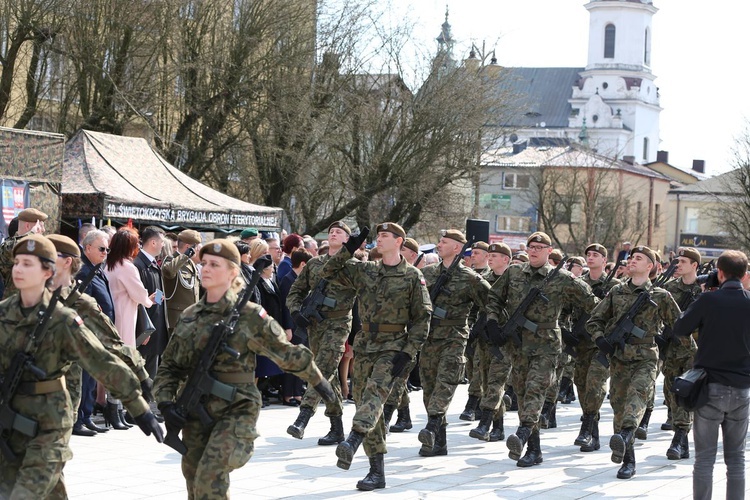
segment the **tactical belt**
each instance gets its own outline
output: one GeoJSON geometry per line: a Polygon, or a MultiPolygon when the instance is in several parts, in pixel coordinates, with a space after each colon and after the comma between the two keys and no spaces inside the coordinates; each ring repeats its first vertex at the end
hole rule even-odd
{"type": "Polygon", "coordinates": [[[219,381],[223,383],[232,384],[238,384],[253,383],[255,378],[254,373],[240,372],[212,372],[212,376],[219,381]]]}
{"type": "Polygon", "coordinates": [[[448,319],[432,318],[430,322],[431,326],[466,326],[466,319],[461,320],[455,319],[452,320],[448,319]]]}
{"type": "Polygon", "coordinates": [[[60,378],[38,382],[21,382],[18,387],[17,394],[22,395],[41,395],[61,391],[65,388],[65,376],[58,377],[60,378]]]}
{"type": "Polygon", "coordinates": [[[634,336],[632,336],[625,342],[632,345],[637,345],[654,344],[654,337],[651,336],[640,339],[634,336]]]}
{"type": "Polygon", "coordinates": [[[345,317],[349,315],[351,310],[347,309],[348,310],[328,311],[321,312],[321,315],[326,319],[332,319],[341,318],[345,317]]]}
{"type": "Polygon", "coordinates": [[[372,323],[362,323],[362,330],[366,332],[375,333],[381,332],[386,333],[396,333],[403,332],[407,326],[403,324],[394,324],[372,323]]]}
{"type": "Polygon", "coordinates": [[[553,329],[558,328],[558,324],[556,320],[555,322],[540,323],[536,323],[537,327],[537,329],[553,329]]]}

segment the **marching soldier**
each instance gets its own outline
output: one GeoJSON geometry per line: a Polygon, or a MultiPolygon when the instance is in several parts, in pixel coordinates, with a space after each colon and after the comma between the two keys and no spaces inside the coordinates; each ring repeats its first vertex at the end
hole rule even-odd
{"type": "Polygon", "coordinates": [[[167,323],[171,334],[181,315],[184,310],[198,301],[200,288],[200,279],[196,263],[197,257],[196,252],[200,250],[201,238],[200,233],[194,230],[183,230],[177,236],[177,251],[163,260],[161,270],[163,279],[167,313],[167,323]]]}
{"type": "Polygon", "coordinates": [[[30,234],[44,234],[45,229],[44,223],[48,218],[47,214],[34,208],[26,208],[17,215],[18,227],[15,235],[6,238],[0,246],[0,275],[3,279],[4,287],[3,298],[9,297],[15,290],[11,274],[14,263],[13,250],[18,241],[30,234]]]}

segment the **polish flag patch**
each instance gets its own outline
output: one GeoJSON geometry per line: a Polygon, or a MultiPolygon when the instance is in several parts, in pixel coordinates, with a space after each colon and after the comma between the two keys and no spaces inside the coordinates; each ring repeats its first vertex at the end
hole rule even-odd
{"type": "Polygon", "coordinates": [[[268,315],[267,311],[263,308],[261,307],[260,311],[259,312],[259,316],[263,319],[265,319],[268,315]]]}
{"type": "Polygon", "coordinates": [[[83,325],[84,323],[84,322],[81,317],[77,315],[74,319],[74,321],[79,327],[83,325]]]}
{"type": "Polygon", "coordinates": [[[421,285],[426,286],[426,282],[424,278],[423,277],[420,279],[421,285]]]}

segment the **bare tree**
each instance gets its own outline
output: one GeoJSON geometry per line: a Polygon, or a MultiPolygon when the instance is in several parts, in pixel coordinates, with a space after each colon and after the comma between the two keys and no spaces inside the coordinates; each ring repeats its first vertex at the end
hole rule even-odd
{"type": "Polygon", "coordinates": [[[750,251],[750,124],[746,124],[745,130],[735,141],[733,149],[733,170],[722,175],[718,183],[718,188],[706,193],[706,199],[713,202],[713,208],[708,204],[708,214],[719,227],[724,228],[729,237],[733,247],[738,247],[746,252],[750,251]]]}

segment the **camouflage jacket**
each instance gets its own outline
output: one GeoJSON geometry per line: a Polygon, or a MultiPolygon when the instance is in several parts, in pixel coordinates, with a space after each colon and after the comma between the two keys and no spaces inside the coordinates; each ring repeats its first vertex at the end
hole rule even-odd
{"type": "MultiPolygon", "coordinates": [[[[587,272],[578,278],[582,280],[592,289],[592,293],[597,297],[596,304],[600,301],[599,296],[603,297],[617,284],[621,282],[618,279],[614,278],[605,286],[603,282],[606,278],[606,274],[603,273],[597,280],[593,280],[587,272]]],[[[567,319],[568,327],[572,330],[583,314],[583,310],[579,308],[571,308],[569,307],[564,310],[564,315],[567,319]]],[[[589,347],[594,345],[592,340],[585,336],[579,340],[589,347]]]]}
{"type": "MultiPolygon", "coordinates": [[[[297,375],[313,385],[319,384],[323,377],[314,362],[312,351],[301,345],[293,345],[287,341],[284,329],[260,306],[248,301],[233,332],[227,338],[227,345],[239,353],[238,359],[225,352],[219,352],[212,366],[212,373],[247,374],[247,383],[232,383],[238,390],[232,403],[212,395],[207,398],[206,408],[211,416],[218,419],[234,404],[251,401],[260,406],[261,397],[254,380],[257,354],[265,356],[285,371],[297,375]]],[[[157,402],[170,402],[175,400],[183,383],[200,357],[216,324],[226,317],[237,300],[236,294],[229,289],[217,303],[207,303],[204,297],[184,311],[165,350],[154,384],[154,394],[157,402]]]]}
{"type": "Polygon", "coordinates": [[[5,286],[2,298],[7,298],[17,290],[12,279],[12,269],[14,261],[12,253],[13,249],[18,241],[27,235],[17,235],[5,239],[0,246],[0,275],[2,278],[5,286]]]}
{"type": "MultiPolygon", "coordinates": [[[[467,320],[472,312],[480,314],[485,313],[486,309],[487,295],[491,286],[480,274],[460,263],[432,305],[433,313],[429,337],[436,339],[454,338],[458,336],[468,340],[469,331],[467,320]],[[438,311],[445,311],[445,317],[439,319],[436,315],[438,311]],[[462,322],[461,325],[448,323],[462,322]]],[[[432,288],[438,278],[447,268],[441,263],[427,265],[422,270],[429,292],[432,288]]]]}
{"type": "MultiPolygon", "coordinates": [[[[139,381],[130,368],[108,352],[75,311],[65,307],[58,302],[48,324],[48,330],[34,353],[35,364],[47,374],[41,381],[58,379],[67,373],[72,363],[76,362],[109,389],[116,398],[121,399],[135,417],[148,410],[148,404],[142,399],[139,381]]],[[[13,356],[18,352],[28,348],[29,337],[36,326],[39,310],[48,306],[52,292],[45,291],[41,302],[26,315],[22,312],[18,293],[0,303],[0,373],[4,373],[9,367],[13,356]]],[[[41,431],[47,430],[71,428],[73,424],[70,397],[66,389],[42,395],[31,395],[17,394],[10,403],[13,409],[26,417],[37,421],[41,431]]],[[[38,382],[33,374],[27,370],[22,376],[22,382],[38,382]]]]}
{"type": "Polygon", "coordinates": [[[661,331],[663,323],[672,325],[679,315],[680,311],[671,294],[662,288],[656,287],[649,281],[639,287],[629,281],[615,285],[591,313],[591,317],[586,326],[594,341],[598,338],[610,333],[619,319],[626,313],[638,296],[641,291],[648,291],[653,302],[646,305],[633,319],[635,325],[646,332],[644,337],[645,343],[626,343],[624,350],[617,349],[615,356],[623,361],[638,360],[658,360],[658,352],[653,337],[661,331]]]}
{"type": "Polygon", "coordinates": [[[356,289],[359,297],[359,314],[364,330],[367,324],[404,325],[403,332],[359,332],[355,338],[354,351],[366,353],[375,353],[383,351],[402,351],[414,357],[427,337],[432,309],[425,281],[421,271],[407,263],[403,257],[397,266],[386,266],[381,262],[361,262],[350,258],[350,252],[344,247],[337,254],[328,260],[322,271],[322,277],[356,289]]]}
{"type": "MultiPolygon", "coordinates": [[[[525,355],[554,354],[561,352],[561,334],[558,321],[564,306],[568,305],[590,311],[596,303],[596,298],[592,293],[590,288],[582,279],[577,279],[567,270],[561,269],[556,277],[549,282],[543,292],[549,302],[537,299],[529,307],[523,316],[540,326],[535,334],[526,329],[521,329],[522,350],[525,355]]],[[[520,265],[511,265],[499,279],[492,285],[487,306],[488,319],[496,319],[501,326],[512,315],[527,295],[531,287],[537,287],[554,268],[548,263],[539,268],[532,268],[528,262],[520,265]]]]}
{"type": "MultiPolygon", "coordinates": [[[[683,283],[681,278],[676,278],[669,281],[665,284],[664,289],[670,292],[681,311],[685,311],[690,304],[697,299],[702,292],[700,284],[697,281],[689,285],[683,283]]],[[[691,337],[674,337],[672,340],[672,347],[678,347],[675,353],[679,357],[693,355],[697,349],[697,345],[694,337],[697,337],[698,331],[697,328],[691,337]]]]}

